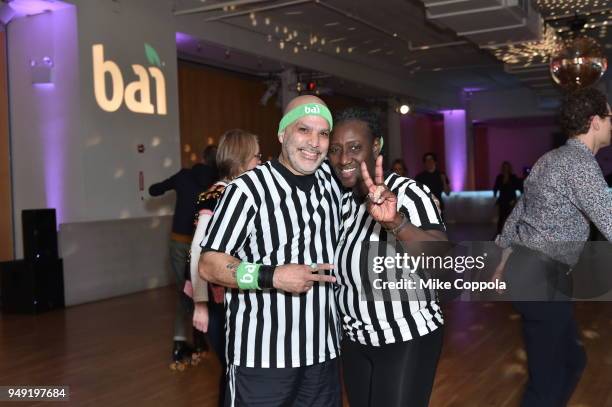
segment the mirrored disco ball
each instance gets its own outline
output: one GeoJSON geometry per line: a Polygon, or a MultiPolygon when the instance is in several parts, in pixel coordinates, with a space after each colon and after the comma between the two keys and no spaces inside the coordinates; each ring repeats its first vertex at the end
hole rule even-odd
{"type": "Polygon", "coordinates": [[[587,37],[580,37],[572,40],[569,40],[561,50],[551,57],[550,64],[550,72],[554,81],[561,86],[570,90],[587,87],[598,81],[605,72],[607,68],[607,59],[600,46],[594,39],[587,37]]]}

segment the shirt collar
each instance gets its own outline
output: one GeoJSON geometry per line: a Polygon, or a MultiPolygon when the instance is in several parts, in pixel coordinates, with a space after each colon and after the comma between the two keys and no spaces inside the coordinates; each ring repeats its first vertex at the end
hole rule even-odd
{"type": "Polygon", "coordinates": [[[305,192],[309,192],[312,188],[316,181],[316,177],[314,173],[306,175],[298,175],[294,174],[286,167],[276,158],[276,159],[271,160],[272,167],[276,169],[285,179],[290,186],[296,186],[305,192]]]}
{"type": "Polygon", "coordinates": [[[579,140],[575,138],[571,138],[567,140],[566,144],[570,146],[573,146],[582,150],[589,153],[592,156],[594,156],[593,152],[582,142],[579,140]]]}

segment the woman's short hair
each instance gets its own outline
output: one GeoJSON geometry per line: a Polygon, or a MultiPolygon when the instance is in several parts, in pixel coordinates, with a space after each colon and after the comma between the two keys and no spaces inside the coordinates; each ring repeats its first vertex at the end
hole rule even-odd
{"type": "Polygon", "coordinates": [[[221,179],[232,179],[244,172],[247,165],[258,151],[258,136],[241,129],[233,129],[224,133],[220,138],[217,151],[216,160],[219,175],[221,179]]]}
{"type": "Polygon", "coordinates": [[[334,119],[334,125],[337,126],[344,122],[354,120],[363,122],[366,124],[372,138],[378,138],[382,136],[381,132],[381,128],[378,115],[372,110],[362,107],[349,107],[339,112],[334,119]]]}

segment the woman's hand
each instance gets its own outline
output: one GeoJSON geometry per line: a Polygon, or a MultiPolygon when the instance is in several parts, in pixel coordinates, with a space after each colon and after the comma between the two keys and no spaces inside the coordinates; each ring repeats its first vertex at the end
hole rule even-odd
{"type": "MultiPolygon", "coordinates": [[[[375,177],[375,183],[371,177],[364,161],[361,164],[361,169],[362,177],[368,192],[367,198],[367,210],[374,219],[386,227],[390,224],[397,222],[399,215],[397,211],[397,197],[394,193],[390,191],[384,183],[383,168],[382,169],[383,156],[378,156],[376,160],[375,177]]],[[[401,222],[401,218],[398,220],[401,222]]]]}
{"type": "Polygon", "coordinates": [[[194,311],[193,320],[193,327],[202,332],[206,333],[208,329],[209,317],[208,308],[206,302],[196,302],[194,311]]]}

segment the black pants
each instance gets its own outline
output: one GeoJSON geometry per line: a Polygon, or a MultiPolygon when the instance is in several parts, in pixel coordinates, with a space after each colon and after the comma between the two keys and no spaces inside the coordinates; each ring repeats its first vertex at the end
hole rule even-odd
{"type": "Polygon", "coordinates": [[[343,353],[342,358],[345,387],[351,407],[376,407],[380,406],[391,407],[401,406],[418,407],[428,407],[442,344],[443,335],[442,326],[432,333],[409,341],[375,347],[362,345],[348,340],[344,340],[342,346],[343,353]]]}
{"type": "Polygon", "coordinates": [[[251,368],[233,365],[229,365],[225,398],[225,406],[233,406],[289,407],[296,406],[331,407],[342,407],[342,400],[339,373],[338,360],[334,359],[323,363],[295,368],[251,368]]]}
{"type": "Polygon", "coordinates": [[[573,310],[573,304],[567,300],[571,290],[571,276],[558,265],[537,257],[523,249],[515,249],[508,261],[506,270],[508,287],[514,299],[513,306],[522,316],[522,328],[527,357],[529,375],[521,405],[523,407],[557,407],[566,406],[581,376],[586,364],[586,356],[583,348],[579,341],[578,332],[573,310]],[[526,299],[537,299],[540,301],[526,301],[526,299]]]}
{"type": "Polygon", "coordinates": [[[227,367],[225,353],[225,333],[224,329],[225,317],[224,305],[208,301],[209,318],[208,331],[206,335],[210,344],[218,358],[221,365],[222,369],[219,381],[219,406],[223,406],[226,386],[226,375],[227,367]]]}

